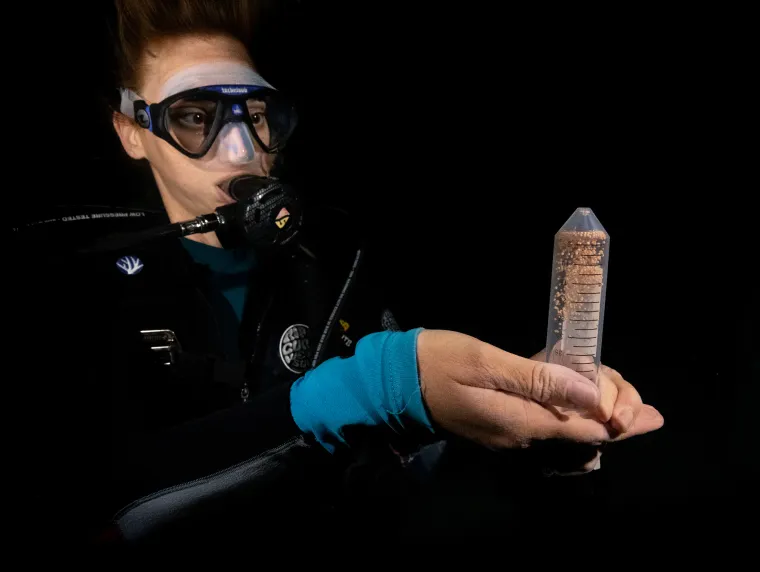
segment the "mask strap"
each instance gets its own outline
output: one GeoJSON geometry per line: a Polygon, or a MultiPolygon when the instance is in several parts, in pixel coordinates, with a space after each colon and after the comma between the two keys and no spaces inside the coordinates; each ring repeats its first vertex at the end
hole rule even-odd
{"type": "Polygon", "coordinates": [[[119,88],[121,97],[120,108],[120,112],[131,119],[135,120],[134,111],[134,102],[143,99],[137,93],[127,88],[119,88]]]}

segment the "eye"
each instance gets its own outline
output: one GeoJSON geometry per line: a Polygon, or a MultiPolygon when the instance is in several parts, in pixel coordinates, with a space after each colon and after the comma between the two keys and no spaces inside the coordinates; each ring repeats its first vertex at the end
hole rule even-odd
{"type": "Polygon", "coordinates": [[[257,100],[249,100],[248,105],[248,112],[251,118],[252,123],[255,127],[263,124],[266,122],[266,105],[264,102],[257,100]]]}
{"type": "Polygon", "coordinates": [[[192,129],[204,126],[208,122],[209,114],[204,110],[199,108],[185,107],[174,109],[171,112],[171,119],[177,122],[182,127],[192,129]]]}
{"type": "Polygon", "coordinates": [[[178,119],[182,125],[189,127],[196,127],[204,125],[206,121],[206,114],[201,111],[185,111],[180,114],[178,119]]]}

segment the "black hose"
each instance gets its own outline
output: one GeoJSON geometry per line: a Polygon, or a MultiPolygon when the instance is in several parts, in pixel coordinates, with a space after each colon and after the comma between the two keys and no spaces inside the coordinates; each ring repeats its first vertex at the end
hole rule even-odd
{"type": "Polygon", "coordinates": [[[175,223],[167,225],[136,232],[126,233],[121,233],[107,236],[86,248],[79,250],[79,254],[94,254],[123,249],[159,239],[178,238],[184,235],[182,223],[175,223]]]}

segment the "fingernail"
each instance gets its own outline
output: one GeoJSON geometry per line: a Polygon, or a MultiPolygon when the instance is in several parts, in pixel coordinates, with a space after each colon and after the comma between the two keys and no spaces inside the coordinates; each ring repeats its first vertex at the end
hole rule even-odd
{"type": "Polygon", "coordinates": [[[573,404],[577,406],[589,409],[597,406],[600,397],[598,388],[594,385],[588,383],[576,382],[570,383],[567,399],[573,404]]]}
{"type": "Polygon", "coordinates": [[[597,470],[601,469],[601,456],[597,461],[597,462],[593,470],[597,470]]]}
{"type": "Polygon", "coordinates": [[[629,407],[625,407],[617,414],[618,421],[621,427],[623,432],[627,431],[630,427],[633,421],[634,417],[633,409],[629,407]]]}

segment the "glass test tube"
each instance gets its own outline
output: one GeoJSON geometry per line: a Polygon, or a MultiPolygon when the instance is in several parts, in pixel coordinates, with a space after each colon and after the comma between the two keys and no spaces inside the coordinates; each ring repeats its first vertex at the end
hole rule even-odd
{"type": "Polygon", "coordinates": [[[600,360],[610,237],[590,208],[578,208],[555,235],[552,276],[546,346],[548,362],[561,364],[580,373],[596,383],[600,360]]]}

